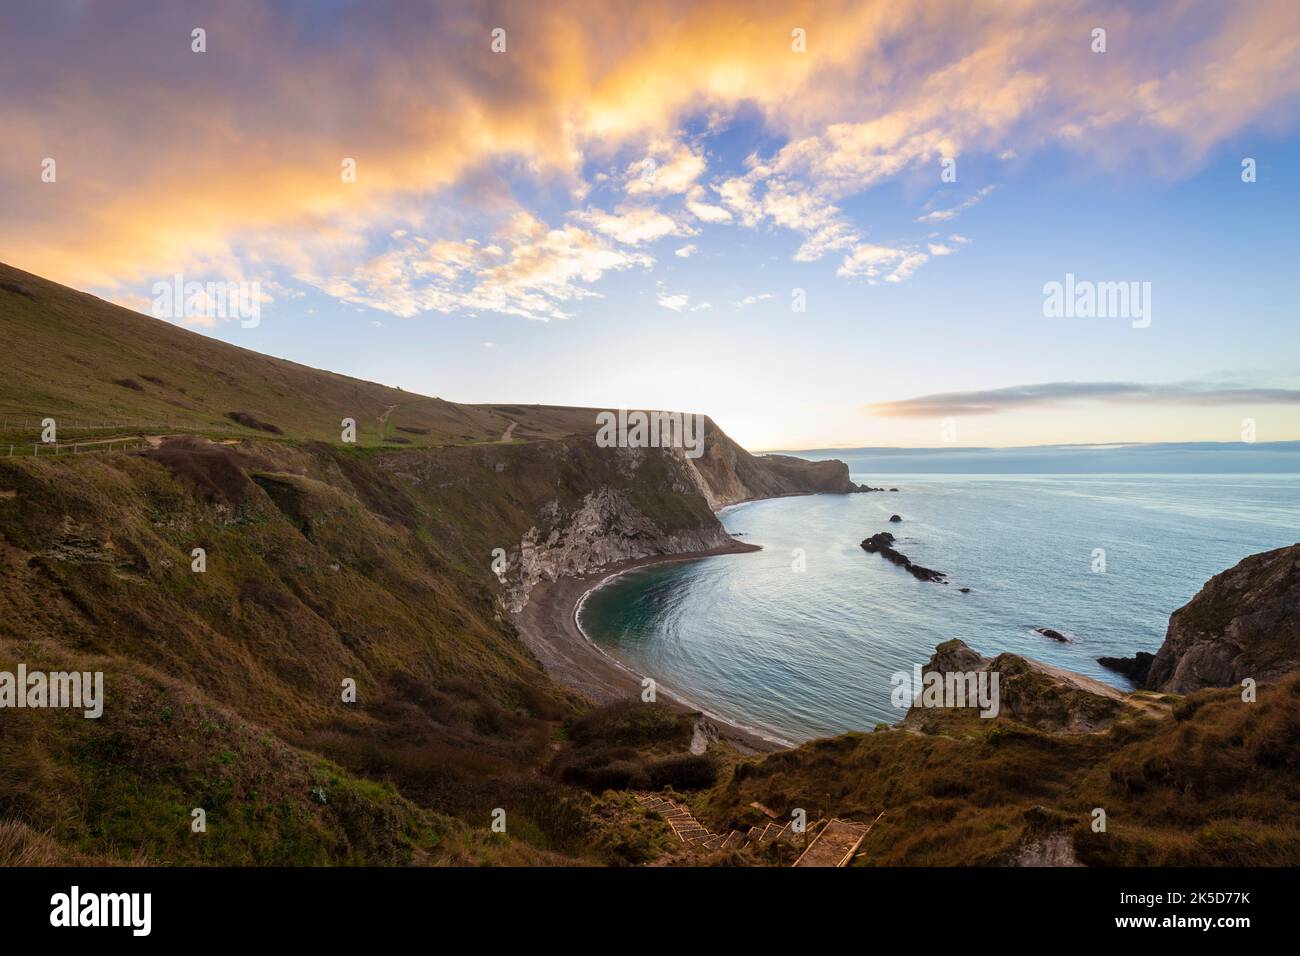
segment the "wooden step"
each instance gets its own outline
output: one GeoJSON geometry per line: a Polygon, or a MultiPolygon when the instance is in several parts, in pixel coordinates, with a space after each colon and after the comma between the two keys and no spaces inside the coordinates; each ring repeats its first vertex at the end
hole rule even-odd
{"type": "MultiPolygon", "coordinates": [[[[864,824],[836,819],[832,819],[810,843],[807,848],[793,865],[804,867],[845,867],[851,862],[866,835],[874,824],[864,824]]],[[[883,812],[875,820],[883,816],[883,812]]]]}
{"type": "Polygon", "coordinates": [[[802,832],[797,832],[792,823],[785,827],[783,831],[776,839],[783,844],[792,845],[803,845],[806,836],[811,837],[806,831],[802,832]]]}

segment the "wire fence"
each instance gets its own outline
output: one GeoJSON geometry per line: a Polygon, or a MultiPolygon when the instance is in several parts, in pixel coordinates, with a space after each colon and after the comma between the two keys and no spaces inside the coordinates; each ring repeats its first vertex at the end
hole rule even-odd
{"type": "Polygon", "coordinates": [[[126,431],[171,430],[183,427],[194,427],[193,421],[184,426],[179,423],[135,420],[117,421],[93,420],[74,418],[66,418],[56,415],[39,415],[35,416],[0,412],[0,433],[21,432],[27,431],[38,433],[43,430],[46,419],[53,420],[60,431],[126,431]]]}
{"type": "Polygon", "coordinates": [[[37,442],[9,443],[0,442],[0,457],[50,457],[120,453],[143,450],[151,446],[147,440],[137,438],[110,441],[50,443],[37,442]]]}

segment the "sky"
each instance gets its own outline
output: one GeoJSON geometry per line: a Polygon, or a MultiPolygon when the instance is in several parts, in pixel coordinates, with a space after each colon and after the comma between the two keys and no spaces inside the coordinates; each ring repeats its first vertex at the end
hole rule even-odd
{"type": "Polygon", "coordinates": [[[705,413],[750,449],[1300,439],[1300,184],[1300,5],[1291,0],[1226,3],[664,2],[646,3],[13,2],[0,8],[0,260],[152,315],[156,282],[257,282],[259,320],[178,314],[166,319],[246,348],[456,401],[666,408],[705,413]],[[1109,290],[1089,314],[1082,288],[1109,290]],[[1052,312],[1053,282],[1073,307],[1052,312]]]}

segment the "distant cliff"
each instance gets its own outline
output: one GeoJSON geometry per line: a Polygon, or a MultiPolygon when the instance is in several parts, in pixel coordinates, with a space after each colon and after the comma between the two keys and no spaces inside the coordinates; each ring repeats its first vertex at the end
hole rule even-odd
{"type": "Polygon", "coordinates": [[[693,459],[676,449],[598,448],[593,436],[573,435],[562,441],[500,449],[494,457],[520,457],[534,467],[554,469],[554,480],[543,486],[549,491],[563,489],[566,494],[550,494],[532,504],[535,519],[497,567],[498,578],[506,587],[506,606],[514,612],[526,605],[531,588],[540,581],[591,573],[631,559],[744,547],[728,535],[713,512],[721,507],[755,499],[816,493],[851,493],[860,489],[849,480],[847,466],[841,461],[812,462],[786,456],[752,456],[706,419],[704,455],[693,459]]]}
{"type": "Polygon", "coordinates": [[[847,464],[839,460],[812,461],[781,455],[754,456],[744,450],[710,420],[706,419],[704,456],[688,461],[698,478],[698,488],[713,510],[747,500],[813,493],[849,493],[864,490],[850,480],[847,464]]]}

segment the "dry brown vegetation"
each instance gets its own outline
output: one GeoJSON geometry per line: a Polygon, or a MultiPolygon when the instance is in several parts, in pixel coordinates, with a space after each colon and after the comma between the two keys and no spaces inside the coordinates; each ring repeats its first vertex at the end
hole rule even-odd
{"type": "Polygon", "coordinates": [[[806,809],[809,819],[831,815],[868,820],[887,810],[864,842],[860,865],[994,865],[1008,863],[1025,843],[1046,831],[1064,834],[1079,861],[1088,865],[1295,865],[1300,862],[1300,682],[1299,673],[1279,684],[1262,688],[1257,703],[1243,703],[1239,690],[1204,691],[1173,708],[1118,722],[1102,734],[1047,734],[1005,718],[952,717],[935,724],[930,735],[895,729],[824,739],[761,759],[739,761],[716,788],[695,804],[718,830],[761,823],[755,800],[784,816],[797,806],[806,809]],[[1092,811],[1099,807],[1107,811],[1107,832],[1092,832],[1092,811]]]}
{"type": "MultiPolygon", "coordinates": [[[[1296,863],[1300,676],[1262,689],[1258,704],[1244,705],[1230,692],[1201,692],[1171,707],[1154,698],[1104,732],[1054,736],[1005,718],[926,721],[927,734],[896,730],[831,738],[762,759],[740,759],[715,746],[706,757],[686,757],[690,718],[635,702],[592,711],[548,679],[503,614],[488,558],[601,489],[615,487],[662,531],[695,529],[712,520],[707,502],[658,454],[630,464],[595,449],[591,410],[524,406],[460,406],[238,350],[0,265],[0,317],[11,349],[0,408],[73,417],[179,422],[182,432],[144,453],[0,461],[0,668],[103,670],[110,700],[98,721],[64,711],[0,711],[0,864],[96,863],[367,864],[759,862],[732,854],[697,857],[611,787],[692,787],[691,805],[718,830],[766,821],[751,805],[867,820],[888,809],[864,845],[866,863],[933,864],[1005,863],[1034,834],[1065,833],[1076,857],[1089,864],[1296,863]],[[357,418],[361,448],[338,444],[340,418],[357,418]],[[508,807],[509,837],[487,830],[493,808],[508,807]],[[1110,814],[1104,837],[1086,827],[1095,806],[1110,814]],[[207,810],[208,833],[190,832],[193,808],[207,810]],[[382,448],[396,431],[415,437],[410,448],[382,448]],[[344,678],[357,681],[357,703],[340,700],[344,678]],[[206,552],[206,572],[191,572],[193,548],[206,552]],[[513,442],[497,444],[511,421],[513,442]]],[[[699,467],[722,487],[740,475],[760,494],[788,492],[790,461],[768,470],[716,435],[699,467]]],[[[823,465],[817,478],[833,484],[842,476],[823,465]]]]}

